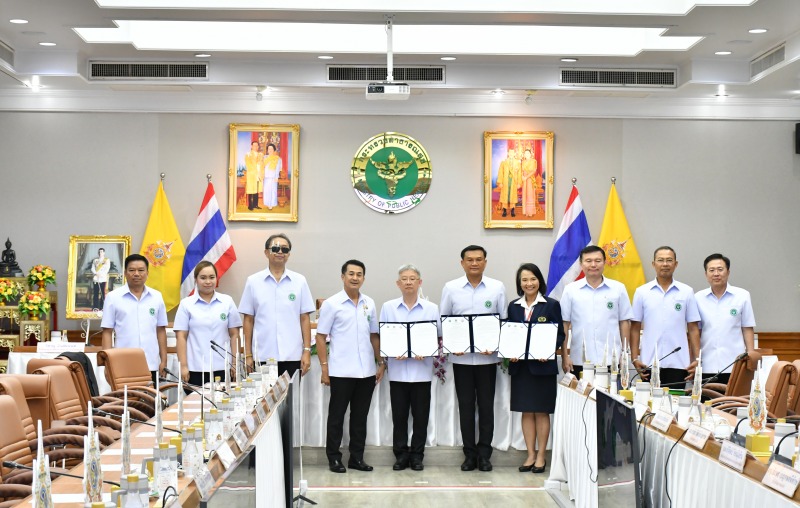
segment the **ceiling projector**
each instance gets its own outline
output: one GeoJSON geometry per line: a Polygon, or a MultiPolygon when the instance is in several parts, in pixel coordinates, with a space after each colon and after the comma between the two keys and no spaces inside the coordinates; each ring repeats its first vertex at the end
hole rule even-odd
{"type": "Polygon", "coordinates": [[[387,83],[371,83],[366,86],[366,100],[406,100],[409,98],[411,90],[410,86],[406,83],[387,83]]]}

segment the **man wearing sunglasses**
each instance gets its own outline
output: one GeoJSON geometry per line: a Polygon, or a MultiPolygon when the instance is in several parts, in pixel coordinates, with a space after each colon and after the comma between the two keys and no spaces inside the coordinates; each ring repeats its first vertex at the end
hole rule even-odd
{"type": "Polygon", "coordinates": [[[238,309],[243,315],[243,326],[247,364],[251,368],[270,359],[277,359],[279,374],[287,371],[291,377],[298,368],[304,375],[310,367],[311,336],[310,329],[310,313],[316,310],[305,276],[285,268],[293,245],[285,233],[270,235],[265,244],[265,252],[268,262],[268,268],[248,277],[238,309]]]}

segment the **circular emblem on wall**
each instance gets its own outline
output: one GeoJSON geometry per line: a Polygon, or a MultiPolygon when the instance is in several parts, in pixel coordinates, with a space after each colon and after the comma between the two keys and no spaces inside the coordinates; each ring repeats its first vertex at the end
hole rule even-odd
{"type": "Polygon", "coordinates": [[[359,148],[354,157],[351,169],[351,179],[354,190],[359,199],[371,209],[384,213],[401,213],[410,210],[419,204],[426,197],[431,181],[431,169],[428,155],[424,148],[414,139],[401,133],[384,132],[369,139],[359,148]]]}

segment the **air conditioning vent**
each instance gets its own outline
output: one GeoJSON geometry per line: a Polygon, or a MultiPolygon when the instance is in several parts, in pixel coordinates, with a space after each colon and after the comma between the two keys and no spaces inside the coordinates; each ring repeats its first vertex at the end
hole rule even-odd
{"type": "Polygon", "coordinates": [[[764,72],[785,60],[785,45],[783,44],[778,47],[773,49],[762,55],[756,58],[750,62],[750,77],[752,78],[764,72]]]}
{"type": "Polygon", "coordinates": [[[641,87],[676,88],[677,70],[649,69],[601,69],[579,68],[562,68],[560,72],[561,76],[560,85],[565,86],[598,87],[641,87]]]}
{"type": "MultiPolygon", "coordinates": [[[[387,66],[327,65],[327,81],[340,83],[345,82],[381,82],[387,80],[387,66]]],[[[394,81],[406,83],[445,83],[445,66],[416,66],[414,67],[393,67],[393,75],[394,81]]]]}
{"type": "Polygon", "coordinates": [[[89,80],[208,80],[208,63],[147,62],[111,62],[89,61],[89,80]]]}
{"type": "Polygon", "coordinates": [[[0,41],[0,59],[6,63],[13,68],[14,66],[14,60],[15,54],[13,49],[9,46],[4,43],[5,42],[0,41]]]}

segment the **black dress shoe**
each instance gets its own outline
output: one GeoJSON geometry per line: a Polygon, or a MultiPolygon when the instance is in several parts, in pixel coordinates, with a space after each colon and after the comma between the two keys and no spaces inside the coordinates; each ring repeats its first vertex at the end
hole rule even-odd
{"type": "Polygon", "coordinates": [[[502,213],[502,217],[506,217],[507,215],[507,211],[504,207],[502,213]]]}
{"type": "Polygon", "coordinates": [[[522,465],[518,467],[519,472],[530,472],[534,466],[533,467],[533,464],[529,465],[522,465]]]}
{"type": "Polygon", "coordinates": [[[512,208],[511,211],[511,217],[515,217],[515,208],[512,208]]]}
{"type": "Polygon", "coordinates": [[[356,460],[350,459],[348,462],[348,466],[349,468],[365,472],[373,471],[373,467],[369,465],[362,460],[356,460]]]}
{"type": "Polygon", "coordinates": [[[531,469],[531,472],[535,474],[541,473],[545,472],[546,466],[546,460],[545,463],[540,467],[533,466],[531,469]]]}
{"type": "Polygon", "coordinates": [[[399,458],[401,459],[397,459],[393,466],[393,470],[395,471],[399,471],[404,470],[409,466],[409,460],[406,458],[399,458]]]}
{"type": "Polygon", "coordinates": [[[339,459],[335,460],[329,461],[329,469],[331,472],[338,473],[343,473],[347,472],[345,467],[339,459]]]}
{"type": "Polygon", "coordinates": [[[471,471],[475,470],[477,466],[477,462],[475,458],[471,458],[467,457],[464,461],[461,466],[461,470],[464,471],[471,471]]]}
{"type": "Polygon", "coordinates": [[[480,471],[485,472],[492,471],[492,465],[489,459],[481,458],[479,460],[479,465],[478,467],[480,471]]]}
{"type": "Polygon", "coordinates": [[[420,471],[424,470],[424,466],[421,460],[413,460],[410,462],[410,466],[413,471],[420,471]]]}

